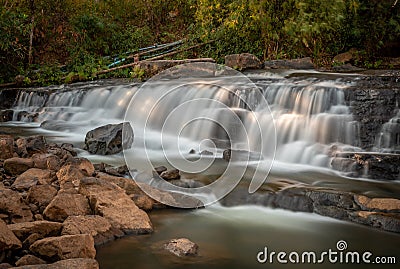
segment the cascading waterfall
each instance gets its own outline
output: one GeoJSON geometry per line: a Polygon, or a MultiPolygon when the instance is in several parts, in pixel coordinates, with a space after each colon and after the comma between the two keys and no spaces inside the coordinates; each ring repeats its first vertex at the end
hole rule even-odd
{"type": "MultiPolygon", "coordinates": [[[[233,85],[233,91],[227,91],[200,81],[188,88],[183,86],[165,96],[160,103],[152,97],[154,93],[150,92],[137,103],[133,118],[134,128],[143,128],[146,121],[151,132],[159,132],[163,129],[166,133],[179,129],[184,137],[194,141],[209,139],[216,141],[216,145],[223,147],[241,148],[243,139],[248,139],[251,151],[260,151],[262,142],[267,149],[275,134],[271,120],[263,115],[270,111],[275,121],[277,139],[276,156],[278,161],[323,166],[329,166],[329,149],[332,144],[341,144],[354,145],[357,138],[357,125],[353,120],[349,108],[345,105],[343,89],[349,86],[344,82],[337,80],[322,81],[314,78],[307,79],[276,79],[260,80],[255,82],[270,105],[268,111],[265,105],[261,104],[253,86],[245,85],[233,85]],[[169,125],[163,126],[170,113],[180,105],[194,99],[214,100],[218,102],[202,102],[189,106],[177,120],[169,121],[169,125]],[[227,131],[213,121],[196,121],[186,127],[189,120],[201,116],[212,118],[235,134],[227,144],[227,131]],[[263,129],[263,138],[261,142],[255,130],[255,115],[263,129]],[[232,115],[238,118],[244,124],[247,135],[236,127],[232,115]],[[155,106],[149,118],[148,108],[155,106]]],[[[47,95],[40,91],[21,91],[15,110],[15,115],[22,111],[37,113],[34,121],[40,123],[47,122],[43,127],[53,130],[75,133],[79,133],[82,140],[87,131],[101,125],[122,121],[128,104],[140,87],[136,84],[113,86],[93,86],[88,89],[83,87],[53,91],[47,95]]],[[[167,83],[175,83],[172,81],[155,81],[152,86],[154,92],[164,92],[167,83]]]]}

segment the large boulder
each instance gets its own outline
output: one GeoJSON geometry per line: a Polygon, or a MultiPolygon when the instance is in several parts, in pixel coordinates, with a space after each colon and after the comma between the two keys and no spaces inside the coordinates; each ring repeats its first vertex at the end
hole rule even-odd
{"type": "Polygon", "coordinates": [[[17,192],[13,191],[9,189],[0,189],[0,212],[8,215],[8,220],[12,223],[28,222],[33,220],[33,216],[31,211],[29,207],[24,203],[21,195],[17,192]]]}
{"type": "Polygon", "coordinates": [[[188,256],[196,256],[198,251],[198,245],[185,238],[182,238],[178,239],[173,239],[168,242],[164,244],[164,248],[173,254],[179,257],[188,256]]]}
{"type": "Polygon", "coordinates": [[[14,145],[14,141],[12,137],[10,136],[0,136],[0,160],[8,159],[13,157],[14,152],[13,149],[14,145]]]}
{"type": "Polygon", "coordinates": [[[13,224],[8,225],[8,227],[19,239],[23,241],[27,238],[32,234],[37,234],[43,237],[50,236],[55,236],[59,235],[63,226],[62,224],[57,222],[43,221],[36,221],[32,222],[29,222],[13,224]]]}
{"type": "Polygon", "coordinates": [[[6,250],[18,249],[22,247],[22,245],[20,241],[15,235],[7,226],[4,221],[3,222],[0,218],[0,252],[2,252],[6,250]]]}
{"type": "Polygon", "coordinates": [[[14,157],[8,159],[4,161],[4,168],[7,173],[12,175],[14,176],[19,175],[23,173],[34,166],[32,159],[26,158],[22,158],[14,157]]]}
{"type": "Polygon", "coordinates": [[[62,235],[91,234],[89,235],[93,236],[95,245],[100,245],[112,240],[116,237],[120,237],[124,235],[120,231],[113,229],[109,221],[103,217],[96,215],[89,215],[87,216],[71,216],[66,219],[63,224],[62,235]]]}
{"type": "Polygon", "coordinates": [[[91,209],[89,205],[88,199],[84,196],[78,193],[68,192],[64,191],[60,191],[45,209],[43,213],[46,219],[53,221],[63,222],[68,216],[91,215],[91,209]]]}
{"type": "Polygon", "coordinates": [[[66,235],[58,237],[50,237],[39,240],[34,243],[30,246],[30,251],[37,255],[46,259],[55,261],[57,260],[61,260],[77,258],[87,258],[94,259],[96,254],[93,237],[87,234],[82,234],[80,235],[66,235]]]}
{"type": "Polygon", "coordinates": [[[44,170],[35,168],[31,168],[23,173],[24,174],[19,175],[14,182],[11,187],[14,189],[21,191],[30,189],[32,187],[38,184],[42,185],[46,185],[51,183],[55,178],[55,174],[49,170],[44,170]]]}
{"type": "Polygon", "coordinates": [[[232,68],[241,70],[250,69],[258,69],[262,68],[262,62],[255,56],[251,54],[247,53],[243,53],[241,54],[234,54],[225,56],[225,65],[232,68]]]}
{"type": "Polygon", "coordinates": [[[91,154],[108,155],[116,154],[125,149],[131,148],[133,141],[134,137],[133,130],[129,122],[125,122],[118,124],[110,124],[102,126],[90,131],[86,134],[85,141],[85,150],[88,150],[91,154]]]}
{"type": "Polygon", "coordinates": [[[95,213],[107,219],[114,228],[122,230],[125,234],[143,234],[152,232],[153,228],[150,220],[147,214],[143,210],[139,209],[126,193],[123,189],[112,183],[96,178],[87,177],[89,178],[82,179],[80,183],[79,192],[84,195],[89,199],[91,207],[94,209],[95,213]]]}
{"type": "Polygon", "coordinates": [[[76,259],[69,259],[63,260],[50,264],[33,265],[29,265],[18,267],[20,269],[67,269],[65,268],[72,269],[96,269],[100,268],[98,262],[94,259],[82,258],[78,258],[76,259]]]}

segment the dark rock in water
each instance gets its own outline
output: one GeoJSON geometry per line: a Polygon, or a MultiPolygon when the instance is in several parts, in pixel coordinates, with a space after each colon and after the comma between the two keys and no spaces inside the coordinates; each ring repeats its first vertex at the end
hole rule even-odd
{"type": "Polygon", "coordinates": [[[17,113],[17,121],[34,122],[36,119],[38,115],[38,113],[32,113],[25,111],[21,111],[17,113]]]}
{"type": "Polygon", "coordinates": [[[261,153],[257,152],[252,152],[244,150],[237,150],[228,149],[224,150],[222,158],[226,161],[258,161],[263,160],[263,157],[261,153]]]}
{"type": "Polygon", "coordinates": [[[243,53],[241,54],[237,54],[229,55],[225,56],[225,65],[232,68],[241,70],[250,69],[258,69],[262,68],[262,62],[255,56],[251,54],[247,53],[243,53]]]}
{"type": "Polygon", "coordinates": [[[173,239],[168,242],[164,244],[164,248],[173,254],[179,257],[188,256],[197,256],[198,249],[198,245],[185,238],[182,238],[178,239],[173,239]]]}
{"type": "Polygon", "coordinates": [[[180,179],[180,171],[177,169],[172,169],[174,170],[165,171],[160,174],[160,177],[166,180],[169,180],[180,179]]]}
{"type": "Polygon", "coordinates": [[[111,175],[118,176],[124,176],[129,175],[129,170],[127,166],[125,165],[117,167],[105,167],[104,170],[107,173],[111,175]]]}
{"type": "Polygon", "coordinates": [[[164,172],[168,170],[167,169],[165,166],[158,166],[160,167],[156,167],[155,166],[154,171],[156,171],[158,175],[160,175],[164,172]]]}
{"type": "Polygon", "coordinates": [[[192,148],[189,152],[189,154],[196,154],[196,151],[193,149],[192,148]]]}
{"type": "Polygon", "coordinates": [[[200,155],[208,156],[212,156],[213,154],[214,153],[206,150],[204,150],[200,152],[200,155]]]}
{"type": "Polygon", "coordinates": [[[308,58],[302,58],[290,60],[276,60],[268,61],[264,63],[264,68],[267,69],[314,69],[314,66],[312,62],[311,58],[307,57],[308,58]]]}
{"type": "Polygon", "coordinates": [[[354,222],[370,226],[381,229],[387,231],[399,233],[400,231],[400,217],[398,213],[385,213],[377,212],[361,211],[356,212],[351,212],[349,215],[349,219],[354,222]]]}
{"type": "Polygon", "coordinates": [[[177,179],[169,181],[172,184],[179,187],[186,188],[196,188],[203,187],[204,185],[204,184],[195,180],[181,179],[177,179]]]}
{"type": "Polygon", "coordinates": [[[133,141],[134,137],[133,130],[129,122],[124,123],[116,124],[110,124],[103,126],[97,128],[91,131],[86,134],[85,143],[85,148],[83,148],[93,154],[106,155],[110,155],[120,153],[124,149],[131,148],[133,141]]]}
{"type": "Polygon", "coordinates": [[[365,152],[343,152],[341,153],[337,153],[333,159],[331,165],[333,169],[345,172],[350,172],[349,176],[357,177],[361,177],[361,176],[373,179],[384,180],[396,180],[400,179],[400,155],[398,154],[371,153],[365,152]]]}
{"type": "Polygon", "coordinates": [[[0,112],[0,122],[5,122],[12,121],[14,112],[13,110],[3,110],[1,111],[0,112]]]}

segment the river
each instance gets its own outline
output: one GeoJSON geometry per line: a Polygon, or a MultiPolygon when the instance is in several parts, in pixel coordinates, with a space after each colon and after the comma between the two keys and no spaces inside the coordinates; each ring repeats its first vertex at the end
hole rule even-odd
{"type": "MultiPolygon", "coordinates": [[[[219,78],[211,77],[170,79],[160,78],[141,84],[115,80],[90,82],[21,91],[14,107],[14,121],[0,124],[2,132],[20,135],[43,134],[50,142],[71,143],[82,149],[86,132],[100,125],[129,121],[134,128],[135,140],[133,147],[122,154],[107,156],[92,155],[81,149],[78,154],[95,162],[104,162],[114,165],[128,164],[128,168],[140,170],[132,173],[138,180],[149,181],[149,170],[158,165],[180,168],[186,176],[196,180],[223,178],[221,183],[207,193],[195,193],[208,205],[205,209],[157,210],[149,213],[156,231],[152,235],[127,237],[99,247],[97,255],[101,268],[309,268],[367,268],[365,264],[330,262],[326,258],[322,264],[267,262],[263,264],[257,263],[257,254],[266,247],[271,251],[300,252],[313,251],[318,254],[330,250],[337,251],[337,242],[343,240],[347,243],[347,250],[373,253],[373,257],[392,256],[400,260],[400,235],[309,213],[296,213],[291,211],[253,205],[223,206],[217,201],[242,181],[247,181],[251,193],[269,182],[290,180],[295,183],[355,192],[378,197],[400,197],[399,181],[379,181],[362,178],[351,178],[348,174],[330,169],[331,151],[359,151],[358,128],[344,97],[347,88],[357,83],[358,76],[312,73],[277,72],[273,73],[251,73],[246,76],[235,74],[219,78]],[[169,239],[186,237],[199,244],[199,257],[176,258],[162,249],[162,243],[169,239]],[[261,154],[255,159],[234,162],[231,166],[220,157],[226,148],[261,154]],[[200,153],[208,150],[212,155],[200,153]]],[[[372,264],[369,268],[390,268],[392,266],[372,264]]]]}

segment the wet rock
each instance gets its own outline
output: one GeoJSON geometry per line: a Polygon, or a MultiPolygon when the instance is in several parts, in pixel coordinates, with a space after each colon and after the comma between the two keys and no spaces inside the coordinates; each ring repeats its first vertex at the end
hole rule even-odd
{"type": "Polygon", "coordinates": [[[48,185],[37,185],[30,188],[27,195],[27,201],[36,205],[39,207],[40,212],[44,212],[43,211],[49,204],[57,194],[57,189],[52,186],[48,185]]]}
{"type": "Polygon", "coordinates": [[[262,154],[258,152],[254,152],[243,150],[229,149],[227,149],[223,151],[223,155],[222,157],[225,161],[229,162],[230,161],[257,161],[262,160],[264,159],[262,154]]]}
{"type": "Polygon", "coordinates": [[[32,159],[34,163],[34,167],[36,168],[43,169],[47,169],[55,171],[57,171],[60,169],[61,165],[61,161],[59,157],[55,155],[51,154],[41,153],[43,154],[34,154],[32,157],[32,159]]]}
{"type": "Polygon", "coordinates": [[[349,218],[354,222],[370,226],[381,229],[386,231],[398,233],[400,232],[400,217],[398,213],[387,213],[377,212],[361,211],[356,212],[351,212],[349,218]]]}
{"type": "Polygon", "coordinates": [[[14,102],[16,101],[19,94],[20,90],[14,89],[4,89],[0,91],[0,109],[9,109],[13,107],[14,106],[14,102]]]}
{"type": "Polygon", "coordinates": [[[355,202],[360,206],[362,210],[369,211],[374,211],[391,212],[400,213],[400,201],[399,199],[389,198],[370,198],[366,196],[362,195],[355,195],[355,202]]]}
{"type": "Polygon", "coordinates": [[[178,180],[171,180],[168,182],[176,186],[184,188],[197,188],[202,187],[205,185],[195,180],[184,179],[180,179],[178,180]]]}
{"type": "Polygon", "coordinates": [[[107,173],[111,175],[118,176],[122,176],[129,175],[129,170],[127,166],[125,165],[117,167],[105,167],[104,170],[107,173]]]}
{"type": "Polygon", "coordinates": [[[173,239],[168,242],[164,245],[164,248],[173,254],[179,257],[188,256],[197,256],[198,252],[198,245],[185,238],[182,238],[178,239],[173,239]]]}
{"type": "Polygon", "coordinates": [[[204,150],[200,152],[200,155],[209,156],[215,155],[212,153],[214,152],[207,151],[209,150],[204,150]]]}
{"type": "Polygon", "coordinates": [[[20,267],[17,268],[21,269],[67,269],[65,268],[72,269],[98,269],[99,265],[97,261],[93,259],[79,258],[77,259],[68,259],[59,261],[51,264],[41,265],[28,265],[20,267]]]}
{"type": "Polygon", "coordinates": [[[4,221],[0,219],[0,252],[2,252],[8,250],[18,249],[22,247],[22,245],[20,241],[14,234],[7,226],[4,221]]]}
{"type": "Polygon", "coordinates": [[[14,143],[14,141],[12,137],[10,136],[1,135],[0,138],[0,160],[3,160],[8,159],[13,157],[14,153],[13,147],[14,143]]]}
{"type": "Polygon", "coordinates": [[[314,65],[311,58],[309,57],[305,57],[307,58],[303,58],[288,60],[274,60],[268,61],[264,63],[264,68],[267,69],[314,69],[314,65]]]}
{"type": "Polygon", "coordinates": [[[0,113],[0,122],[6,122],[11,121],[13,120],[13,116],[14,112],[13,110],[1,110],[0,113]]]}
{"type": "Polygon", "coordinates": [[[262,62],[254,55],[247,53],[243,53],[241,54],[237,54],[229,55],[225,56],[225,65],[232,68],[240,70],[251,69],[258,69],[262,68],[262,62]]]}
{"type": "Polygon", "coordinates": [[[18,193],[9,189],[0,190],[0,212],[5,212],[8,216],[8,220],[12,223],[28,222],[33,220],[32,217],[33,217],[32,213],[29,208],[23,201],[22,196],[18,193]]]}
{"type": "Polygon", "coordinates": [[[347,172],[351,172],[351,175],[355,177],[359,177],[361,176],[373,179],[382,180],[396,180],[400,179],[400,166],[398,165],[400,162],[400,154],[373,153],[363,152],[342,152],[336,154],[332,161],[332,168],[340,171],[347,172]]]}
{"type": "Polygon", "coordinates": [[[158,175],[160,175],[164,172],[168,170],[167,169],[165,166],[158,166],[160,167],[155,167],[154,170],[158,175]]]}
{"type": "Polygon", "coordinates": [[[59,191],[55,197],[45,209],[43,213],[44,217],[49,220],[54,221],[62,222],[69,216],[89,215],[92,213],[89,204],[88,199],[84,196],[78,193],[70,193],[63,191],[59,191]]]}
{"type": "Polygon", "coordinates": [[[99,127],[91,131],[86,134],[85,143],[85,150],[87,150],[93,154],[106,155],[110,155],[120,153],[124,149],[131,148],[133,141],[134,137],[133,130],[129,122],[119,124],[115,125],[111,124],[99,127]]]}
{"type": "Polygon", "coordinates": [[[31,113],[27,111],[19,111],[21,112],[17,112],[16,117],[18,122],[19,121],[30,122],[34,122],[37,118],[39,114],[37,113],[31,113]]]}
{"type": "Polygon", "coordinates": [[[34,166],[32,159],[24,158],[13,157],[4,161],[4,169],[7,173],[16,176],[14,175],[19,175],[23,173],[34,166]]]}
{"type": "Polygon", "coordinates": [[[86,178],[81,180],[79,190],[80,193],[84,195],[89,199],[91,207],[94,209],[95,213],[102,216],[108,220],[114,228],[122,230],[125,234],[143,234],[153,232],[153,227],[147,214],[136,206],[134,202],[130,198],[123,189],[114,184],[98,178],[86,178]]]}
{"type": "Polygon", "coordinates": [[[33,255],[29,254],[28,254],[19,259],[15,264],[17,267],[29,265],[38,265],[45,264],[47,263],[43,260],[33,255]]]}
{"type": "Polygon", "coordinates": [[[160,177],[166,180],[169,180],[180,179],[181,175],[180,177],[180,171],[177,169],[172,169],[174,170],[165,171],[160,174],[160,177]]]}
{"type": "Polygon", "coordinates": [[[63,224],[62,235],[66,235],[87,234],[93,236],[95,245],[101,245],[107,242],[112,240],[116,237],[120,237],[124,235],[121,231],[113,229],[109,221],[103,217],[95,215],[90,215],[86,216],[71,216],[66,219],[63,224]]]}
{"type": "Polygon", "coordinates": [[[37,241],[31,245],[30,250],[31,251],[39,256],[53,261],[77,258],[87,258],[94,259],[96,254],[93,237],[87,234],[78,235],[66,235],[58,237],[50,237],[42,239],[37,241]]]}
{"type": "Polygon", "coordinates": [[[52,236],[56,236],[60,234],[63,225],[62,224],[57,222],[43,221],[36,221],[32,222],[29,222],[13,224],[8,225],[8,228],[22,241],[26,240],[31,234],[37,234],[41,236],[41,237],[52,236]]]}
{"type": "Polygon", "coordinates": [[[19,191],[27,190],[32,187],[38,184],[42,185],[46,185],[51,183],[55,178],[55,174],[48,170],[44,170],[35,168],[31,168],[23,173],[24,174],[19,175],[14,182],[11,187],[19,191]]]}
{"type": "Polygon", "coordinates": [[[153,208],[165,207],[167,205],[172,207],[185,208],[200,208],[205,206],[201,201],[196,198],[183,194],[171,192],[163,191],[152,187],[146,184],[142,183],[138,183],[141,189],[153,199],[154,203],[153,208]]]}

